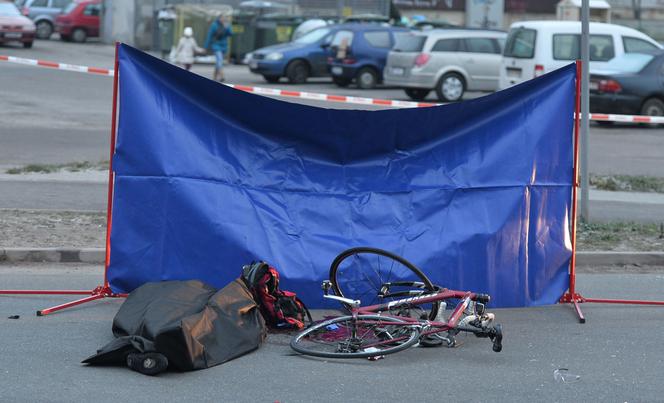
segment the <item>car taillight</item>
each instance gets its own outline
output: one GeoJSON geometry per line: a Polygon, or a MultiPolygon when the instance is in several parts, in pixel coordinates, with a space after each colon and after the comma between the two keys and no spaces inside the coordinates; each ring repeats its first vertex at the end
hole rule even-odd
{"type": "Polygon", "coordinates": [[[419,53],[414,62],[416,67],[421,67],[425,65],[429,60],[430,58],[430,54],[426,53],[419,53]]]}
{"type": "Polygon", "coordinates": [[[537,77],[538,77],[544,74],[544,66],[539,64],[536,64],[534,68],[534,76],[537,77]]]}
{"type": "Polygon", "coordinates": [[[343,64],[348,64],[348,65],[356,63],[356,60],[352,58],[344,58],[342,61],[343,64]]]}
{"type": "Polygon", "coordinates": [[[29,9],[26,7],[22,7],[21,11],[22,15],[27,16],[29,15],[29,9]]]}
{"type": "Polygon", "coordinates": [[[601,92],[605,92],[616,93],[621,91],[622,89],[621,85],[616,81],[614,80],[609,79],[607,80],[600,80],[598,84],[598,91],[601,92]]]}

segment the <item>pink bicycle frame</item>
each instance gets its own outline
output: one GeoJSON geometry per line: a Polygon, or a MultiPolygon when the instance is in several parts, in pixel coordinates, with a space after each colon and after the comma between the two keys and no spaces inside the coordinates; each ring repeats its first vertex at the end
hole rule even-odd
{"type": "MultiPolygon", "coordinates": [[[[478,294],[472,292],[443,289],[435,294],[430,294],[405,298],[386,303],[350,309],[353,316],[368,314],[374,314],[378,312],[388,311],[395,308],[411,305],[418,305],[437,302],[453,298],[463,300],[457,306],[451,314],[447,322],[433,321],[426,321],[427,325],[434,329],[422,333],[422,335],[439,332],[455,328],[461,316],[471,301],[473,301],[477,298],[478,294]]],[[[421,319],[399,316],[383,315],[387,317],[393,317],[405,321],[409,325],[422,323],[421,319]]],[[[383,324],[392,326],[399,325],[392,322],[385,322],[383,324]]],[[[379,320],[375,323],[382,324],[379,320]]]]}

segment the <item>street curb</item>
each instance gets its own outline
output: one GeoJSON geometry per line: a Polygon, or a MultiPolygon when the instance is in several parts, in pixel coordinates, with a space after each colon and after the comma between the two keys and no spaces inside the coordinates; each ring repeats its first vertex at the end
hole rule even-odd
{"type": "Polygon", "coordinates": [[[617,265],[657,266],[664,266],[664,252],[636,252],[632,251],[628,252],[598,251],[594,252],[577,252],[577,266],[587,267],[590,266],[617,265]]]}
{"type": "Polygon", "coordinates": [[[101,248],[0,248],[0,262],[42,262],[65,263],[105,263],[105,249],[101,248]]]}
{"type": "MultiPolygon", "coordinates": [[[[105,262],[105,249],[101,248],[0,248],[0,262],[42,262],[65,263],[84,263],[97,264],[105,262]]],[[[599,266],[626,265],[649,266],[664,266],[664,252],[623,252],[603,251],[583,252],[579,251],[577,255],[576,265],[580,267],[599,266]]]]}

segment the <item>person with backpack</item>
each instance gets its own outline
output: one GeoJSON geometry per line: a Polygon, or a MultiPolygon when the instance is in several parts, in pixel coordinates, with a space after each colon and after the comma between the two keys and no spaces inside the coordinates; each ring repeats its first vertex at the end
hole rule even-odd
{"type": "Polygon", "coordinates": [[[204,47],[211,50],[215,56],[215,67],[213,80],[222,82],[224,81],[223,64],[225,56],[228,51],[228,38],[233,35],[232,30],[230,26],[223,15],[220,15],[211,25],[208,32],[204,47]]]}

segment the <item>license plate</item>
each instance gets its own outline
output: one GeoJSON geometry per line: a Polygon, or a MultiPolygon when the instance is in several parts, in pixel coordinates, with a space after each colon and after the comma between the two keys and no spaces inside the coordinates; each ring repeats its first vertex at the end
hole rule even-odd
{"type": "Polygon", "coordinates": [[[5,38],[9,38],[14,39],[22,38],[22,34],[21,33],[17,33],[9,32],[4,34],[5,38]]]}
{"type": "Polygon", "coordinates": [[[333,66],[331,70],[332,74],[337,75],[342,75],[343,73],[343,68],[338,66],[333,66]]]}
{"type": "Polygon", "coordinates": [[[508,77],[521,77],[521,72],[523,71],[519,68],[513,68],[507,67],[509,68],[506,68],[508,77]]]}
{"type": "Polygon", "coordinates": [[[590,81],[589,84],[589,89],[592,90],[598,90],[599,86],[599,83],[596,81],[590,81]]]}
{"type": "Polygon", "coordinates": [[[251,69],[255,69],[259,66],[258,65],[257,61],[251,61],[250,60],[249,65],[251,69]]]}
{"type": "Polygon", "coordinates": [[[392,74],[395,75],[404,75],[405,70],[403,69],[405,68],[397,67],[393,67],[391,70],[392,74]]]}

